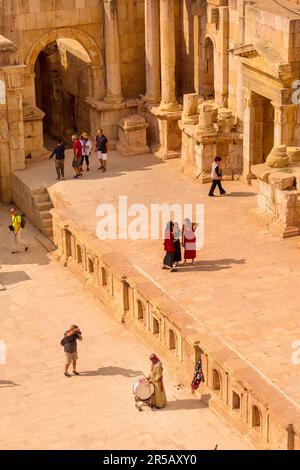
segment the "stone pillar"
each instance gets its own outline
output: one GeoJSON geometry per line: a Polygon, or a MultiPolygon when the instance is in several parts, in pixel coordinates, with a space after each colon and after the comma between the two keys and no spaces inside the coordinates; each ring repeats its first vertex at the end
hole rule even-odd
{"type": "Polygon", "coordinates": [[[149,103],[159,103],[161,97],[160,64],[160,56],[159,52],[160,44],[160,35],[159,12],[159,0],[145,0],[145,35],[146,57],[146,93],[145,100],[149,103]]]}
{"type": "Polygon", "coordinates": [[[104,98],[105,94],[105,82],[104,71],[102,66],[91,66],[92,76],[93,80],[92,81],[92,85],[90,91],[90,96],[96,100],[101,100],[104,98]]]}
{"type": "Polygon", "coordinates": [[[177,111],[179,108],[176,98],[175,59],[176,61],[175,48],[175,13],[174,0],[160,0],[160,27],[161,49],[161,69],[162,97],[160,107],[162,111],[177,111]]]}
{"type": "Polygon", "coordinates": [[[244,91],[243,82],[243,64],[238,56],[237,61],[238,59],[237,70],[237,130],[240,132],[244,131],[243,130],[243,123],[244,103],[244,94],[243,89],[244,91]]]}
{"type": "Polygon", "coordinates": [[[199,119],[198,114],[198,93],[195,93],[191,94],[185,94],[183,97],[183,107],[182,120],[183,124],[188,124],[190,125],[197,124],[199,119]]]}
{"type": "Polygon", "coordinates": [[[245,87],[244,89],[244,104],[243,123],[244,127],[243,150],[243,178],[250,182],[251,180],[251,166],[253,162],[254,140],[254,129],[255,109],[253,101],[253,92],[245,87]]]}
{"type": "Polygon", "coordinates": [[[289,146],[293,145],[294,137],[294,132],[296,124],[297,118],[297,105],[294,104],[284,105],[272,102],[272,104],[274,107],[274,147],[283,144],[289,146]]]}
{"type": "Polygon", "coordinates": [[[120,57],[119,35],[116,4],[116,0],[103,0],[104,5],[105,27],[105,34],[106,78],[106,85],[107,89],[105,98],[104,99],[105,102],[115,104],[124,102],[123,101],[121,82],[120,57]]]}

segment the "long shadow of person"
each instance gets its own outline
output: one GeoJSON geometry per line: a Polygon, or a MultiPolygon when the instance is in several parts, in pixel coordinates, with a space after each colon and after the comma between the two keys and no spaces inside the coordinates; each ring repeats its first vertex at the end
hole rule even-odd
{"type": "Polygon", "coordinates": [[[14,383],[16,382],[4,380],[0,380],[0,388],[8,388],[20,386],[21,385],[14,383]]]}
{"type": "Polygon", "coordinates": [[[200,399],[195,398],[179,400],[181,399],[175,400],[168,400],[167,406],[164,408],[158,410],[160,411],[171,411],[183,409],[191,410],[198,409],[203,409],[208,408],[209,404],[209,401],[211,397],[210,395],[205,395],[200,399]]]}
{"type": "Polygon", "coordinates": [[[103,367],[98,369],[94,371],[81,371],[80,374],[82,376],[117,376],[117,375],[129,378],[135,377],[143,375],[143,371],[128,369],[124,368],[115,366],[106,366],[108,367],[103,367]]]}
{"type": "Polygon", "coordinates": [[[218,271],[222,270],[229,269],[234,265],[241,265],[246,263],[246,259],[221,259],[217,260],[205,260],[197,261],[193,266],[192,264],[186,265],[179,265],[179,272],[198,271],[218,271]]]}

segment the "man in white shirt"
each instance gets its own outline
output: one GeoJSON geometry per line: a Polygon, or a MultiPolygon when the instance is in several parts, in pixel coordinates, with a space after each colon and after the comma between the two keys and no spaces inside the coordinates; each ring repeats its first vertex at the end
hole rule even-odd
{"type": "Polygon", "coordinates": [[[92,148],[92,143],[90,139],[88,134],[84,132],[81,137],[82,137],[80,141],[82,146],[82,153],[81,170],[82,172],[82,169],[84,161],[86,162],[87,170],[88,171],[90,171],[90,167],[89,169],[90,163],[90,159],[92,148]]]}

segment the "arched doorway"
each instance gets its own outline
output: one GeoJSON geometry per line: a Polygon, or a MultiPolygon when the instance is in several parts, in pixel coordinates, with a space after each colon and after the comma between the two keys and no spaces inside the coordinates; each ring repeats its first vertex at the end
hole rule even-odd
{"type": "Polygon", "coordinates": [[[24,102],[35,108],[41,109],[45,114],[43,125],[44,132],[54,138],[61,136],[68,142],[73,133],[90,132],[90,108],[86,101],[87,98],[102,99],[105,93],[105,87],[103,63],[101,52],[94,39],[84,32],[70,28],[60,28],[60,29],[48,32],[33,44],[26,57],[26,70],[24,94],[24,102]]]}
{"type": "Polygon", "coordinates": [[[204,44],[203,65],[203,93],[206,99],[212,99],[215,97],[214,76],[214,46],[213,42],[211,38],[207,37],[204,44]]]}
{"type": "Polygon", "coordinates": [[[54,138],[61,136],[65,139],[70,139],[71,134],[84,131],[90,132],[90,124],[89,107],[85,100],[90,94],[92,77],[91,72],[91,60],[88,54],[78,41],[71,39],[63,38],[52,42],[45,47],[38,55],[35,65],[35,84],[36,106],[45,113],[43,126],[44,132],[54,138]]]}

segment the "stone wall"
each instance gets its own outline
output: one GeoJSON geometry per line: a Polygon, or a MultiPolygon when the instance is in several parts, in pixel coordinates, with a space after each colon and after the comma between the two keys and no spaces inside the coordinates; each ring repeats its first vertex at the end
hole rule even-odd
{"type": "MultiPolygon", "coordinates": [[[[18,36],[17,42],[20,62],[28,63],[35,47],[42,49],[39,39],[43,37],[42,45],[49,34],[49,42],[53,40],[53,31],[57,31],[57,39],[65,38],[78,39],[83,46],[88,48],[89,54],[93,52],[84,36],[88,34],[93,41],[94,48],[99,48],[102,58],[105,57],[103,0],[83,0],[79,3],[75,0],[69,0],[59,5],[51,0],[38,0],[34,2],[17,2],[15,30],[7,33],[8,37],[18,36]]],[[[144,27],[144,7],[143,0],[125,0],[117,3],[117,10],[121,49],[121,63],[122,81],[125,97],[132,97],[144,92],[145,86],[145,63],[144,46],[145,42],[144,27]]],[[[29,67],[28,72],[27,88],[25,92],[25,99],[34,104],[34,92],[30,78],[32,71],[29,67]]],[[[98,93],[98,98],[104,97],[105,89],[98,93]]]]}

